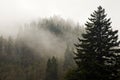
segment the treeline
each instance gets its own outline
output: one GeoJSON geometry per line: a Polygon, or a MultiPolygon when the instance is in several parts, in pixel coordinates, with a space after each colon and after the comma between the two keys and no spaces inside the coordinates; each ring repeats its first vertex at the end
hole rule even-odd
{"type": "Polygon", "coordinates": [[[10,39],[12,38],[6,39],[2,37],[0,37],[0,80],[38,80],[42,77],[40,68],[38,67],[42,67],[41,64],[41,60],[43,60],[39,57],[36,56],[38,55],[35,55],[36,52],[28,46],[26,45],[25,44],[25,43],[21,41],[14,40],[10,39]]]}
{"type": "Polygon", "coordinates": [[[73,24],[70,23],[60,18],[52,18],[48,19],[43,19],[37,22],[34,22],[30,24],[25,25],[23,30],[20,30],[16,39],[8,38],[0,37],[0,80],[46,80],[50,79],[49,75],[51,75],[56,78],[54,79],[51,78],[51,80],[61,80],[65,77],[64,76],[68,69],[75,67],[75,64],[72,57],[73,57],[72,51],[73,49],[73,44],[70,42],[74,42],[77,40],[73,38],[81,34],[79,33],[82,33],[84,29],[82,29],[79,25],[73,24]],[[50,65],[52,67],[49,67],[49,63],[50,65]]]}
{"type": "MultiPolygon", "coordinates": [[[[39,21],[28,23],[30,24],[25,24],[23,29],[24,30],[20,31],[18,38],[24,40],[26,44],[39,53],[39,57],[40,56],[46,60],[46,61],[51,57],[55,56],[57,58],[58,62],[58,71],[59,79],[62,80],[65,74],[69,68],[72,68],[76,66],[75,61],[74,63],[73,56],[74,56],[72,52],[73,52],[74,47],[74,43],[77,42],[77,38],[75,37],[82,36],[80,35],[84,32],[84,28],[80,26],[81,25],[75,23],[68,20],[65,20],[59,17],[55,17],[57,16],[53,17],[48,19],[47,18],[39,20],[39,21]]],[[[46,64],[43,65],[46,66],[46,64]]]]}

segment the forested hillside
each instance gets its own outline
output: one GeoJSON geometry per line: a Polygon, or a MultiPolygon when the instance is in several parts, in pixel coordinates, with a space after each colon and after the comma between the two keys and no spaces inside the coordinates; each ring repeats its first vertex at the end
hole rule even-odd
{"type": "Polygon", "coordinates": [[[77,24],[73,23],[71,23],[68,21],[61,18],[59,18],[53,17],[55,18],[44,19],[34,22],[32,22],[29,24],[24,25],[22,30],[20,30],[16,39],[12,39],[12,37],[7,38],[3,38],[5,37],[1,35],[0,40],[0,80],[48,80],[45,78],[49,76],[46,76],[53,71],[52,68],[48,67],[50,66],[48,61],[54,56],[55,60],[57,60],[54,64],[54,58],[53,60],[52,66],[54,67],[53,65],[56,64],[56,72],[52,74],[57,74],[56,77],[56,79],[60,80],[64,78],[64,76],[68,69],[75,67],[75,64],[72,57],[73,57],[73,52],[72,54],[73,46],[74,42],[76,42],[76,37],[83,33],[84,29],[77,24]]]}
{"type": "Polygon", "coordinates": [[[119,21],[120,15],[120,0],[0,0],[0,80],[120,80],[120,30],[120,19],[119,21]]]}

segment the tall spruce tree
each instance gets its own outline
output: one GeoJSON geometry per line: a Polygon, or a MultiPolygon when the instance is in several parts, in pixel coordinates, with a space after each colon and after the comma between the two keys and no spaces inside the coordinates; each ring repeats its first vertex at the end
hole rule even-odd
{"type": "Polygon", "coordinates": [[[76,57],[74,58],[78,66],[78,72],[76,73],[75,74],[79,76],[77,80],[117,80],[119,78],[120,74],[119,75],[120,69],[120,49],[119,47],[120,41],[118,41],[118,34],[117,36],[118,30],[113,30],[111,26],[110,18],[108,19],[106,18],[105,9],[104,9],[100,6],[99,6],[97,11],[94,11],[92,15],[91,13],[91,18],[88,18],[90,21],[85,24],[86,26],[86,33],[82,34],[82,37],[84,38],[78,38],[79,42],[80,43],[75,44],[76,48],[76,52],[75,53],[76,57]]]}

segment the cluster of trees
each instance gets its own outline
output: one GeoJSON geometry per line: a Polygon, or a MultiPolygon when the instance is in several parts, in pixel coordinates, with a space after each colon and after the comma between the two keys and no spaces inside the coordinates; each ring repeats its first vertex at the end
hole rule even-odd
{"type": "Polygon", "coordinates": [[[0,37],[0,80],[62,80],[67,70],[74,67],[76,65],[72,65],[75,64],[72,57],[73,57],[72,52],[72,46],[73,48],[72,42],[74,42],[77,40],[73,37],[77,37],[79,34],[77,33],[82,33],[82,29],[79,25],[71,24],[68,22],[62,19],[56,18],[53,18],[49,19],[44,19],[38,22],[29,24],[30,25],[26,25],[22,31],[20,30],[16,39],[0,37]],[[49,58],[52,56],[54,56],[52,55],[56,56],[56,57],[49,58]],[[53,47],[50,45],[54,45],[53,47]],[[47,35],[47,40],[46,38],[47,35]],[[62,53],[62,57],[61,55],[62,53]]]}
{"type": "MultiPolygon", "coordinates": [[[[60,80],[62,80],[63,79],[65,74],[67,71],[68,70],[76,66],[74,60],[73,61],[73,56],[74,56],[72,52],[73,50],[74,45],[72,44],[74,43],[78,40],[75,38],[79,36],[84,32],[84,28],[79,25],[80,24],[75,24],[71,22],[55,16],[56,17],[54,17],[47,19],[42,19],[37,22],[33,22],[25,25],[23,30],[19,32],[19,34],[18,38],[24,40],[26,44],[39,53],[39,57],[40,56],[45,59],[45,63],[42,64],[46,67],[46,63],[48,59],[54,55],[57,58],[58,62],[58,76],[60,80]],[[55,46],[52,46],[53,45],[55,46]]],[[[43,72],[45,73],[45,71],[43,68],[43,72]]],[[[45,76],[44,77],[45,79],[45,76]]]]}
{"type": "Polygon", "coordinates": [[[32,49],[26,45],[25,44],[25,43],[21,41],[14,40],[10,39],[12,38],[6,39],[2,37],[0,37],[0,80],[17,80],[15,79],[20,80],[39,80],[41,76],[41,71],[39,67],[41,67],[41,60],[40,56],[38,59],[37,55],[35,55],[36,52],[32,49]]]}
{"type": "Polygon", "coordinates": [[[65,61],[61,63],[61,62],[56,59],[58,58],[53,57],[48,59],[48,58],[41,57],[38,52],[37,52],[32,48],[27,45],[24,41],[20,40],[14,40],[11,38],[7,39],[2,37],[0,37],[0,80],[22,80],[20,79],[25,80],[59,80],[60,78],[60,73],[59,71],[63,72],[62,73],[61,75],[63,75],[66,73],[63,71],[66,70],[67,71],[69,69],[68,66],[72,66],[72,63],[70,59],[72,59],[72,55],[68,53],[71,51],[67,48],[65,54],[65,61]],[[57,65],[61,65],[64,64],[63,66],[59,66],[57,65]],[[48,60],[48,61],[45,60],[49,59],[48,60]],[[64,70],[62,69],[64,68],[64,70]]]}

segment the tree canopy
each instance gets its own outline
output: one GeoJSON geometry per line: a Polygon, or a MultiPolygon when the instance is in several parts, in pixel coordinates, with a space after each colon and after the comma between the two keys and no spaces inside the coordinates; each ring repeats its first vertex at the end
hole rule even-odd
{"type": "Polygon", "coordinates": [[[76,64],[78,65],[78,69],[77,75],[78,73],[80,77],[77,79],[75,80],[114,80],[118,79],[120,75],[119,76],[120,68],[120,49],[119,47],[120,41],[118,41],[118,34],[117,36],[118,30],[113,30],[111,26],[110,18],[108,19],[106,18],[107,14],[105,14],[105,9],[104,9],[100,6],[99,5],[98,9],[93,12],[93,14],[91,14],[91,18],[88,18],[89,20],[90,21],[85,24],[86,26],[86,33],[84,33],[82,34],[82,38],[78,38],[79,42],[80,43],[75,44],[76,48],[75,57],[76,64]]]}

